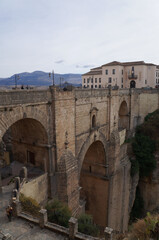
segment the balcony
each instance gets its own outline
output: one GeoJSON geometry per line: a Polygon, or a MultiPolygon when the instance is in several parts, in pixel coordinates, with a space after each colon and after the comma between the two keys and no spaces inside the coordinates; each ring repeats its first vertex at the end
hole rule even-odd
{"type": "Polygon", "coordinates": [[[130,80],[137,79],[139,77],[137,75],[131,74],[132,75],[128,75],[128,79],[130,80]]]}

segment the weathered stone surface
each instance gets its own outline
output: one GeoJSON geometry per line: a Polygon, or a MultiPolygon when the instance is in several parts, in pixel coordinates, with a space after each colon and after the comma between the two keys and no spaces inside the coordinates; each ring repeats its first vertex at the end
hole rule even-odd
{"type": "MultiPolygon", "coordinates": [[[[82,181],[88,183],[90,190],[88,199],[96,200],[101,211],[96,211],[98,219],[102,210],[102,201],[98,201],[104,196],[105,202],[103,213],[105,223],[114,229],[119,231],[123,231],[127,230],[129,214],[133,199],[132,194],[135,190],[135,186],[131,187],[130,172],[130,163],[127,156],[127,146],[119,136],[119,128],[126,129],[126,134],[133,133],[135,127],[144,120],[145,115],[159,108],[159,93],[157,89],[149,90],[139,89],[127,90],[119,90],[103,89],[64,91],[59,90],[51,86],[48,90],[22,90],[0,92],[0,140],[3,141],[4,134],[9,129],[12,136],[11,140],[12,146],[10,150],[15,160],[19,161],[30,166],[35,166],[41,169],[48,174],[48,179],[45,183],[47,187],[45,193],[52,197],[56,197],[68,204],[76,215],[79,210],[79,192],[80,178],[84,176],[83,166],[85,166],[85,171],[89,172],[89,177],[95,174],[96,179],[90,188],[90,183],[85,175],[82,181]],[[94,154],[94,146],[98,146],[103,144],[103,151],[99,147],[96,152],[100,152],[94,154]],[[92,198],[93,195],[98,196],[98,188],[102,189],[98,197],[92,198]],[[89,154],[90,149],[92,149],[92,154],[89,154]],[[102,177],[107,180],[101,181],[102,177]]],[[[34,199],[38,198],[39,193],[44,196],[44,188],[40,188],[40,184],[35,184],[34,190],[31,188],[34,193],[34,199]]],[[[86,200],[86,208],[92,205],[86,200]]],[[[4,155],[1,154],[0,159],[4,161],[4,155]]],[[[29,193],[29,188],[24,191],[29,193]]],[[[92,203],[96,206],[95,202],[92,203]]]]}

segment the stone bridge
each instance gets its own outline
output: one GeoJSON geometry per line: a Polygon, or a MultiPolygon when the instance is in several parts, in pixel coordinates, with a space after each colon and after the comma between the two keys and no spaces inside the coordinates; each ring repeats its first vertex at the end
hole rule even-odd
{"type": "MultiPolygon", "coordinates": [[[[116,230],[121,231],[127,230],[129,215],[132,199],[131,193],[132,181],[130,175],[130,169],[131,165],[127,153],[127,145],[125,142],[125,138],[132,135],[136,126],[143,122],[145,116],[149,113],[159,108],[159,93],[157,89],[124,89],[120,90],[104,89],[78,89],[71,91],[60,91],[53,86],[46,90],[22,90],[0,91],[0,138],[1,142],[0,153],[1,160],[11,161],[16,160],[28,164],[39,167],[48,173],[48,195],[53,198],[56,197],[67,203],[74,215],[84,211],[92,215],[96,223],[102,226],[109,226],[116,230]]],[[[38,189],[38,194],[41,194],[40,185],[38,189]]]]}

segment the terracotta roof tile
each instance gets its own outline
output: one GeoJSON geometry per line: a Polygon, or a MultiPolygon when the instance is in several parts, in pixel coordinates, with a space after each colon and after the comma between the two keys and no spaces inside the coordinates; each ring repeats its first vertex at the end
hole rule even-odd
{"type": "Polygon", "coordinates": [[[82,75],[82,76],[89,75],[101,75],[102,73],[102,71],[92,71],[88,72],[82,75]]]}

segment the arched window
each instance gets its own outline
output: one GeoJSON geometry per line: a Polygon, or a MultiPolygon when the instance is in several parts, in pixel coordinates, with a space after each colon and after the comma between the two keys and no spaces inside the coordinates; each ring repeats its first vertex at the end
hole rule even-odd
{"type": "Polygon", "coordinates": [[[93,129],[96,125],[96,117],[97,116],[93,115],[92,120],[92,127],[93,129]]]}
{"type": "Polygon", "coordinates": [[[136,83],[133,79],[130,83],[130,88],[135,88],[136,87],[136,83]]]}

